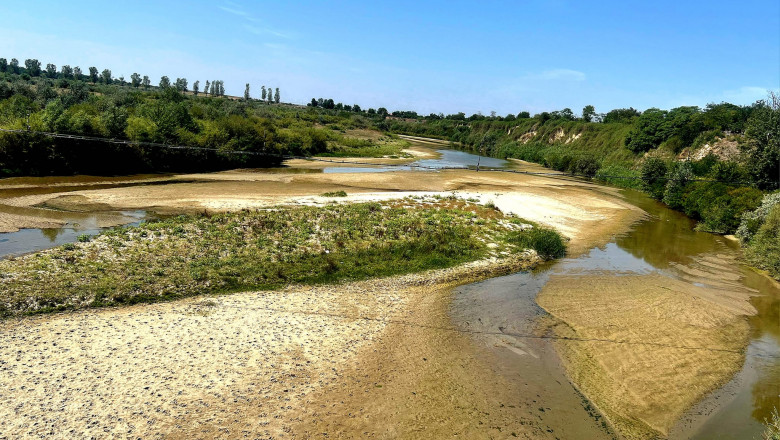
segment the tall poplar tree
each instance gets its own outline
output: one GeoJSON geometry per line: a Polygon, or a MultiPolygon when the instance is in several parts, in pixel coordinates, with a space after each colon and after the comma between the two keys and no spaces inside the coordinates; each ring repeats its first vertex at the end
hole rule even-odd
{"type": "Polygon", "coordinates": [[[111,70],[107,69],[104,69],[101,74],[101,78],[103,83],[107,84],[111,84],[112,82],[112,74],[111,70]]]}

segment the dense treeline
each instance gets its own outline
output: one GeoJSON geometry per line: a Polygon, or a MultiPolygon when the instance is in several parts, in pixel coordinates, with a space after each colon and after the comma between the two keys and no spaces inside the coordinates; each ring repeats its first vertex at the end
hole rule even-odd
{"type": "Polygon", "coordinates": [[[739,106],[727,103],[711,104],[705,108],[681,107],[670,110],[650,109],[642,113],[632,108],[613,110],[605,114],[596,114],[591,105],[584,108],[582,117],[576,117],[570,109],[534,115],[524,112],[506,117],[474,115],[468,118],[463,114],[394,119],[387,122],[389,131],[446,139],[463,149],[494,157],[520,159],[539,163],[556,170],[597,178],[619,186],[643,189],[658,199],[698,220],[702,229],[722,233],[733,233],[739,225],[742,214],[759,206],[764,191],[777,189],[780,175],[780,122],[778,100],[773,94],[768,101],[760,101],[750,106],[739,106]],[[736,145],[730,155],[716,150],[695,160],[689,157],[705,146],[736,145]]]}
{"type": "Polygon", "coordinates": [[[28,59],[23,68],[13,59],[10,64],[0,57],[0,127],[6,128],[128,140],[138,143],[130,146],[101,142],[65,139],[28,133],[0,133],[0,175],[124,174],[151,171],[200,171],[239,167],[258,167],[279,165],[279,155],[344,154],[344,149],[354,148],[357,155],[370,155],[388,152],[369,140],[344,137],[345,129],[372,127],[371,120],[359,114],[343,114],[280,104],[280,90],[263,86],[263,100],[250,99],[248,84],[243,99],[225,99],[223,81],[207,81],[202,94],[197,80],[189,92],[186,78],[171,79],[163,76],[158,87],[150,86],[149,78],[134,74],[129,82],[114,79],[107,68],[100,75],[94,67],[88,75],[64,65],[59,73],[52,64],[40,71],[38,61],[28,59]],[[188,146],[217,151],[160,148],[138,144],[143,142],[188,146]]]}

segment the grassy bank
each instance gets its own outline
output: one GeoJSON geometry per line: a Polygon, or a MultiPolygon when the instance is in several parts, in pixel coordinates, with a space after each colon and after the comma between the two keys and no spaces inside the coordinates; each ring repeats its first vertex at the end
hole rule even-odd
{"type": "Polygon", "coordinates": [[[221,293],[253,289],[272,289],[294,283],[325,283],[343,280],[356,280],[447,267],[492,256],[507,257],[530,248],[547,258],[561,257],[565,249],[560,235],[497,210],[453,198],[446,199],[400,200],[395,202],[284,208],[193,217],[185,216],[108,231],[85,242],[64,245],[58,248],[0,262],[0,276],[3,286],[0,296],[0,314],[7,316],[71,309],[158,301],[208,293],[221,293]]]}

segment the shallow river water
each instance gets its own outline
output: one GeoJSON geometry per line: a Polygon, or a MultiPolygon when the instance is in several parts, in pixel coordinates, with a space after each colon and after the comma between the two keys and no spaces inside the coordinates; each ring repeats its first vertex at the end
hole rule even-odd
{"type": "MultiPolygon", "coordinates": [[[[650,214],[650,218],[635,225],[627,234],[617,237],[605,246],[593,249],[579,257],[568,258],[543,266],[532,272],[516,274],[457,288],[451,314],[456,323],[462,330],[485,332],[489,335],[504,334],[500,340],[487,340],[482,332],[478,338],[484,340],[493,351],[502,352],[509,369],[524,370],[530,364],[542,367],[545,373],[535,379],[549,382],[542,388],[559,390],[557,366],[534,357],[539,352],[549,348],[549,341],[541,339],[534,332],[535,324],[546,314],[533,300],[552,277],[574,275],[585,277],[609,275],[616,277],[635,274],[644,275],[655,273],[702,287],[724,288],[720,274],[708,267],[704,259],[711,255],[738,256],[738,244],[723,237],[693,230],[694,223],[683,215],[669,209],[639,193],[625,192],[627,199],[650,214]]],[[[684,415],[670,432],[670,438],[717,439],[744,439],[761,438],[764,418],[769,418],[773,407],[780,407],[780,290],[775,282],[745,267],[733,267],[740,276],[738,283],[757,292],[750,301],[759,313],[749,318],[752,330],[743,368],[728,384],[711,394],[684,415]]],[[[571,389],[559,393],[553,400],[564,405],[578,406],[578,395],[571,389]]],[[[571,433],[573,437],[588,438],[583,432],[571,433]]],[[[578,417],[576,412],[566,414],[567,418],[578,417]]]]}

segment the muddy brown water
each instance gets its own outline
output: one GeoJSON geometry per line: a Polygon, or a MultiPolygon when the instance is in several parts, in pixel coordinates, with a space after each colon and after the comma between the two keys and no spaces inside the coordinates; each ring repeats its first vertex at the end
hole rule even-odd
{"type": "MultiPolygon", "coordinates": [[[[454,322],[464,331],[475,332],[475,340],[497,353],[504,371],[526,381],[531,377],[535,383],[528,385],[550,408],[546,413],[546,419],[570,421],[561,425],[565,429],[562,438],[598,438],[609,434],[598,414],[567,380],[556,357],[549,357],[552,347],[549,333],[541,334],[547,314],[533,301],[550,278],[561,275],[591,276],[608,274],[617,277],[625,275],[657,273],[697,285],[722,287],[723,282],[717,271],[706,267],[706,257],[712,255],[738,256],[739,246],[725,237],[695,231],[690,219],[636,192],[624,192],[627,199],[650,214],[650,218],[637,224],[627,233],[576,258],[567,258],[542,266],[531,272],[515,274],[461,287],[456,290],[451,312],[454,322]],[[697,268],[696,276],[691,276],[691,268],[697,268]]],[[[780,290],[774,281],[746,267],[738,267],[740,284],[757,292],[750,301],[759,312],[750,318],[751,336],[743,368],[729,383],[707,396],[684,415],[670,432],[669,438],[690,439],[759,439],[774,406],[780,408],[780,290]]]]}

